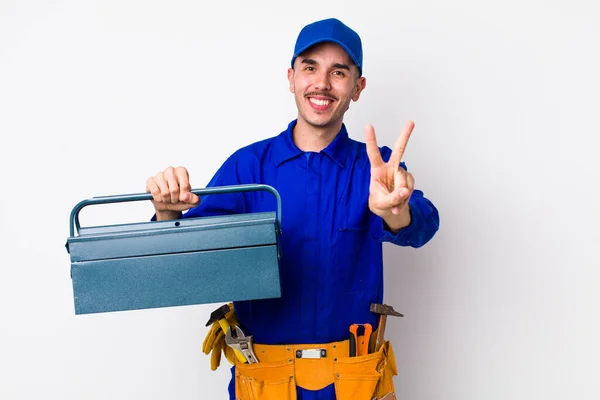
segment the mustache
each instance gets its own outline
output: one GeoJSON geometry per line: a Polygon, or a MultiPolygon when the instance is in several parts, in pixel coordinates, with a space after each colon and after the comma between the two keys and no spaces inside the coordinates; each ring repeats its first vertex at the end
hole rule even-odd
{"type": "Polygon", "coordinates": [[[310,92],[306,94],[305,97],[318,96],[324,97],[335,101],[339,100],[337,97],[328,93],[314,92],[310,92]]]}

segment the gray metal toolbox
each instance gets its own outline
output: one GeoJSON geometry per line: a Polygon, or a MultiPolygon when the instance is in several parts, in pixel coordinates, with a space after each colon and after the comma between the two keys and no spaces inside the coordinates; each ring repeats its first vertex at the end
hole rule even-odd
{"type": "Polygon", "coordinates": [[[149,193],[98,197],[82,201],[73,208],[70,217],[70,235],[66,244],[71,260],[71,274],[74,296],[75,314],[83,314],[257,299],[280,297],[279,252],[279,239],[281,223],[281,201],[278,192],[269,185],[237,185],[192,190],[198,196],[246,191],[267,190],[277,199],[277,211],[220,216],[88,227],[80,227],[79,214],[82,208],[91,205],[148,200],[152,198],[149,193]]]}

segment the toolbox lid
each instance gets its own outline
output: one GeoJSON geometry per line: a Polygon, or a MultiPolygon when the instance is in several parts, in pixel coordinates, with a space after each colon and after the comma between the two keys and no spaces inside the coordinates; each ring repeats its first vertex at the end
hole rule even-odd
{"type": "Polygon", "coordinates": [[[67,238],[67,249],[73,262],[176,253],[261,246],[277,244],[277,221],[275,212],[262,212],[209,217],[192,218],[164,221],[157,221],[79,228],[79,235],[67,238]]]}

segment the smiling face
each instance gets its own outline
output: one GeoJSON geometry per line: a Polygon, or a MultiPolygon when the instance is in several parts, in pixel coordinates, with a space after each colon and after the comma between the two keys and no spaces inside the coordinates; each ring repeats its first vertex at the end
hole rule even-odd
{"type": "Polygon", "coordinates": [[[357,101],[366,85],[365,77],[361,77],[358,69],[344,49],[335,43],[325,42],[312,47],[297,57],[294,62],[294,68],[288,69],[288,76],[290,91],[294,94],[299,114],[298,124],[307,124],[314,128],[331,128],[337,132],[341,127],[344,114],[349,108],[350,101],[357,101]]]}

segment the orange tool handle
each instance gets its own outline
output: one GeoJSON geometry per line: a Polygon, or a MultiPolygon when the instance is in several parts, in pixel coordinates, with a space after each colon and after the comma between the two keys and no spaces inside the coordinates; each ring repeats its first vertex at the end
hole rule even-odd
{"type": "Polygon", "coordinates": [[[363,324],[352,324],[349,329],[350,333],[350,357],[356,356],[365,355],[369,354],[369,340],[373,330],[371,324],[367,323],[363,324]],[[363,339],[362,346],[360,346],[359,339],[358,330],[359,326],[363,326],[364,330],[364,334],[363,339]]]}
{"type": "Polygon", "coordinates": [[[369,347],[369,340],[372,333],[372,325],[368,323],[364,323],[366,324],[363,324],[364,329],[363,344],[362,349],[359,355],[366,355],[370,352],[368,351],[369,347]]]}

